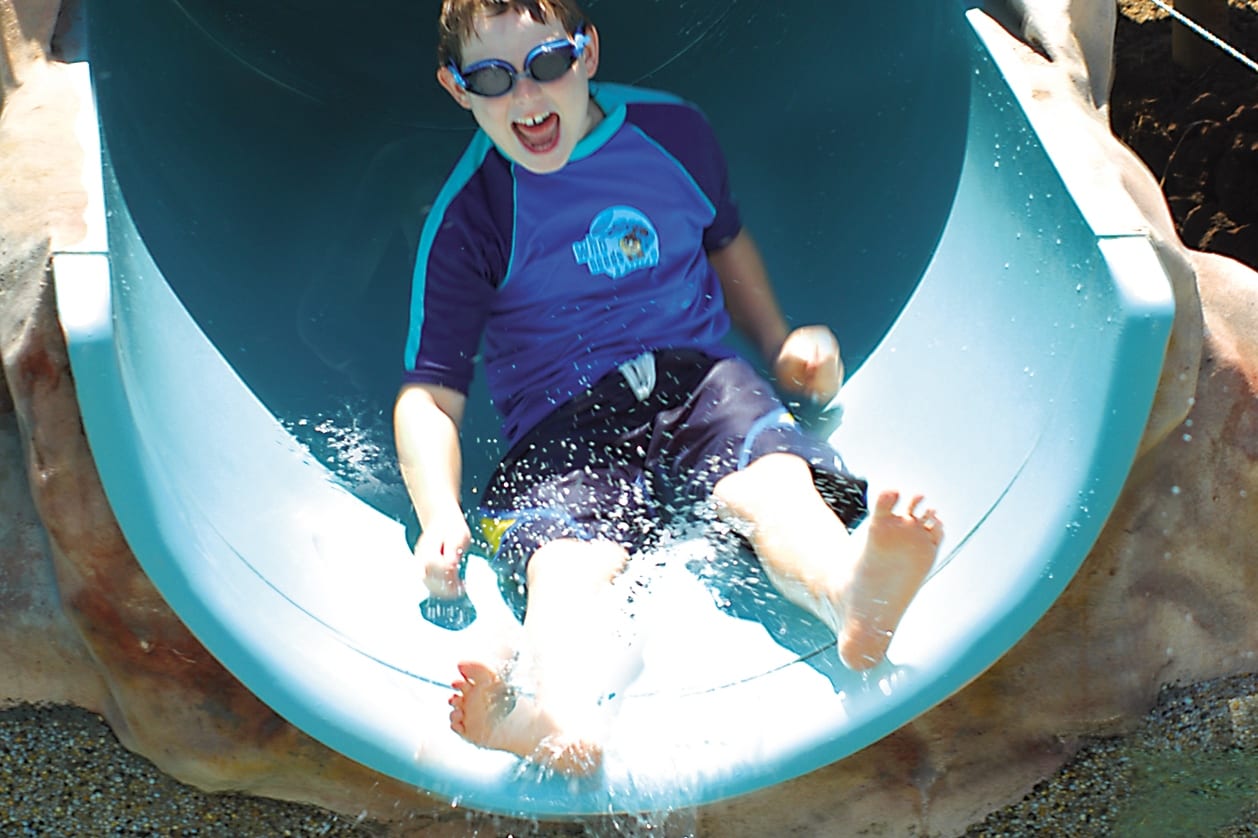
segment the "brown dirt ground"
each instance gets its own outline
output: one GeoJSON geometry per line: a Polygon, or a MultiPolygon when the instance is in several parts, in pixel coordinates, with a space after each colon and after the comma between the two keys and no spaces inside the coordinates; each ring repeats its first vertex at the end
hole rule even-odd
{"type": "MultiPolygon", "coordinates": [[[[1191,248],[1225,254],[1258,269],[1258,73],[1221,51],[1208,69],[1194,73],[1177,67],[1172,60],[1171,43],[1173,23],[1166,13],[1147,0],[1121,0],[1115,43],[1115,77],[1111,100],[1111,119],[1114,132],[1143,159],[1162,184],[1183,241],[1191,248]]],[[[1251,59],[1258,60],[1258,0],[1230,0],[1227,42],[1251,59]]]]}

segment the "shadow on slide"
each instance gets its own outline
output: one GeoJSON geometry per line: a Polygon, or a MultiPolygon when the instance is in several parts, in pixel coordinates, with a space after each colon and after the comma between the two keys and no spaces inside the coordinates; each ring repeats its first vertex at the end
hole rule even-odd
{"type": "MultiPolygon", "coordinates": [[[[176,612],[223,664],[279,713],[327,745],[372,768],[479,809],[544,816],[673,808],[745,793],[833,762],[893,731],[978,676],[1024,634],[1062,591],[1094,541],[1125,479],[1153,397],[1172,316],[1169,287],[1143,234],[1094,231],[1071,194],[1081,175],[1055,166],[1050,127],[1033,123],[1024,92],[1009,87],[985,15],[953,0],[901,1],[893,14],[873,3],[589,0],[604,46],[603,78],[672,90],[702,105],[724,141],[744,217],[762,245],[789,315],[798,322],[826,321],[841,338],[852,375],[834,438],[851,467],[879,487],[920,487],[949,522],[944,555],[906,617],[885,664],[862,678],[842,668],[826,633],[743,576],[747,564],[703,561],[702,545],[681,540],[657,558],[639,619],[645,670],[621,701],[604,773],[576,784],[539,775],[506,755],[475,749],[448,730],[446,701],[456,662],[485,629],[509,618],[485,561],[474,557],[467,569],[475,619],[434,619],[408,548],[408,511],[392,452],[390,413],[400,374],[414,240],[428,204],[471,133],[470,123],[431,80],[437,1],[379,0],[358,18],[331,0],[152,0],[146,3],[88,3],[86,53],[96,111],[81,135],[101,149],[86,175],[97,185],[99,236],[54,259],[58,293],[87,433],[112,505],[137,558],[176,612]]],[[[498,452],[494,420],[483,408],[464,429],[469,488],[481,484],[498,452]]]]}

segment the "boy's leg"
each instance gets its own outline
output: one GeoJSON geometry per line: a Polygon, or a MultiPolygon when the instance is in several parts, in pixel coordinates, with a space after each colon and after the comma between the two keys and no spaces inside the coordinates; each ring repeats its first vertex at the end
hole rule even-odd
{"type": "Polygon", "coordinates": [[[602,722],[599,704],[608,691],[624,685],[609,684],[609,659],[615,655],[623,611],[615,602],[612,583],[624,567],[628,557],[624,548],[608,540],[584,541],[566,538],[544,544],[530,558],[527,569],[528,597],[524,628],[524,649],[517,649],[514,660],[467,661],[458,666],[462,679],[453,685],[451,728],[475,744],[534,759],[566,774],[585,774],[597,769],[602,757],[602,722]]]}
{"type": "Polygon", "coordinates": [[[933,563],[944,531],[933,510],[919,511],[920,497],[914,499],[903,516],[894,511],[900,496],[890,491],[879,496],[869,520],[853,536],[817,492],[809,463],[792,453],[772,453],[758,458],[743,469],[720,478],[713,491],[721,516],[744,524],[753,547],[774,585],[791,601],[823,620],[835,632],[842,661],[853,670],[867,670],[883,659],[892,634],[933,563]]]}

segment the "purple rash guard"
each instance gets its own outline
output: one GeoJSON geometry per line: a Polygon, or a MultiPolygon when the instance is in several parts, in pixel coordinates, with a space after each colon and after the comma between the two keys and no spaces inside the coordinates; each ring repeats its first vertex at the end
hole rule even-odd
{"type": "Polygon", "coordinates": [[[742,229],[738,211],[730,195],[725,162],[708,122],[696,108],[673,96],[618,85],[591,84],[591,94],[606,116],[576,147],[566,167],[541,176],[509,162],[479,130],[442,189],[425,224],[415,266],[405,365],[406,382],[437,384],[467,394],[480,345],[490,393],[511,446],[553,410],[626,361],[652,349],[688,348],[725,358],[733,353],[721,343],[730,326],[719,281],[705,254],[728,244],[742,229]]]}

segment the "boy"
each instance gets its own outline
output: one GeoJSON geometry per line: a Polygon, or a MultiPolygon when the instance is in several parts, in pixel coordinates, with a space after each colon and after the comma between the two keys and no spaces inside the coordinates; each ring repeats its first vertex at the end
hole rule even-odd
{"type": "Polygon", "coordinates": [[[900,515],[896,492],[880,495],[861,540],[848,533],[866,514],[864,484],[846,473],[833,449],[801,432],[759,375],[720,343],[732,320],[763,354],[783,388],[824,403],[835,397],[843,376],[838,344],[828,327],[810,326],[788,332],[759,255],[730,197],[723,158],[701,113],[672,96],[591,83],[599,61],[599,36],[573,0],[444,0],[437,81],[481,128],[447,182],[425,225],[416,266],[405,381],[395,408],[399,462],[423,529],[415,551],[434,596],[460,595],[459,566],[472,538],[460,504],[461,458],[457,432],[480,339],[489,385],[510,449],[490,481],[480,511],[481,530],[507,592],[524,596],[523,634],[500,658],[463,662],[452,700],[451,728],[476,745],[508,751],[572,774],[590,772],[601,762],[601,740],[585,711],[603,693],[591,671],[616,635],[613,581],[669,515],[706,505],[749,541],[775,586],[834,630],[843,661],[858,670],[880,662],[895,628],[936,557],[943,525],[916,497],[900,515]],[[530,673],[527,691],[515,684],[525,663],[530,673]]]}

